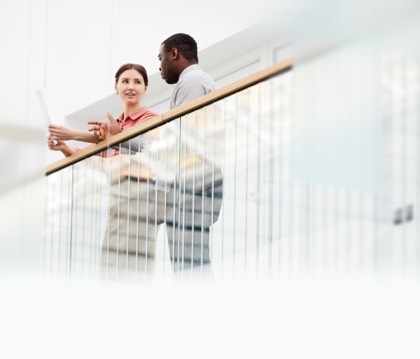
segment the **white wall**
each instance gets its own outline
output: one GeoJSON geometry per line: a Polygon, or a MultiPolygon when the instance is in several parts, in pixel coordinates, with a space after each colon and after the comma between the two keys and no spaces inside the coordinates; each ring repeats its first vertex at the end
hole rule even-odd
{"type": "MultiPolygon", "coordinates": [[[[0,3],[0,42],[2,49],[0,60],[0,76],[2,83],[0,90],[0,189],[2,222],[16,225],[3,226],[0,235],[0,253],[7,253],[8,240],[12,238],[23,240],[16,248],[27,248],[23,241],[41,244],[43,208],[43,183],[34,179],[42,179],[44,167],[51,155],[46,146],[46,122],[35,92],[36,88],[45,88],[48,96],[48,102],[54,122],[63,122],[66,116],[108,96],[112,93],[115,70],[124,62],[137,62],[143,64],[151,75],[158,71],[157,55],[161,42],[173,33],[186,32],[194,36],[202,50],[257,22],[263,6],[252,1],[241,1],[241,17],[237,14],[238,3],[218,0],[198,4],[187,0],[158,2],[130,0],[5,0],[0,3]],[[26,180],[35,183],[28,192],[21,187],[26,180]],[[23,226],[29,220],[34,225],[23,226]]],[[[19,257],[18,250],[13,252],[19,257]]]]}
{"type": "MultiPolygon", "coordinates": [[[[216,0],[198,3],[190,0],[147,2],[131,0],[5,0],[0,3],[0,42],[2,49],[0,60],[0,76],[2,83],[0,90],[0,196],[7,189],[20,187],[14,182],[30,177],[41,178],[48,154],[44,135],[46,124],[35,95],[35,88],[45,87],[48,94],[51,111],[55,122],[63,122],[65,117],[91,104],[109,97],[113,90],[113,77],[116,70],[122,63],[129,61],[142,63],[148,70],[150,75],[156,75],[158,68],[157,53],[161,42],[175,32],[187,32],[195,37],[199,45],[201,63],[212,72],[221,84],[237,78],[231,72],[242,67],[241,60],[253,52],[253,48],[246,48],[247,44],[259,39],[252,32],[244,39],[228,47],[219,46],[217,52],[210,52],[211,48],[233,35],[265,18],[269,14],[275,27],[292,30],[299,29],[304,40],[321,39],[325,28],[331,33],[349,30],[360,9],[355,4],[341,8],[332,1],[324,0],[309,0],[305,10],[305,0],[296,2],[267,0],[258,1],[230,1],[216,0]],[[323,21],[332,19],[334,23],[321,26],[323,21]],[[352,10],[352,17],[344,15],[348,9],[352,10]],[[345,26],[339,26],[343,16],[345,20],[345,26]],[[232,66],[228,72],[225,66],[232,66]]],[[[2,210],[11,217],[21,215],[23,206],[42,224],[41,204],[34,201],[11,200],[2,202],[2,210]]],[[[278,59],[282,50],[272,50],[280,44],[271,44],[261,46],[256,60],[261,67],[278,59]]],[[[158,101],[160,94],[150,94],[148,101],[158,101]]],[[[371,5],[370,17],[379,13],[371,5]]],[[[381,0],[371,2],[383,8],[381,0]]],[[[415,3],[415,0],[404,0],[403,3],[415,3]]],[[[365,23],[371,23],[371,19],[365,16],[365,23]]],[[[246,74],[237,71],[237,76],[246,74]]],[[[251,65],[248,69],[258,69],[251,65]]],[[[39,193],[43,190],[40,184],[39,193]]]]}
{"type": "Polygon", "coordinates": [[[120,65],[127,62],[135,62],[143,64],[150,74],[157,72],[159,64],[157,58],[160,43],[174,32],[187,32],[195,37],[199,45],[199,49],[203,49],[252,24],[256,19],[245,16],[241,17],[219,16],[230,9],[226,7],[222,13],[217,5],[220,1],[205,3],[198,6],[185,0],[180,2],[147,2],[131,0],[82,0],[68,1],[60,0],[48,2],[48,19],[46,53],[47,63],[45,76],[47,89],[50,94],[51,110],[60,120],[65,115],[96,101],[113,92],[114,74],[120,65]],[[203,19],[208,19],[208,25],[203,25],[203,19]],[[218,20],[215,24],[212,20],[212,15],[218,20]]]}

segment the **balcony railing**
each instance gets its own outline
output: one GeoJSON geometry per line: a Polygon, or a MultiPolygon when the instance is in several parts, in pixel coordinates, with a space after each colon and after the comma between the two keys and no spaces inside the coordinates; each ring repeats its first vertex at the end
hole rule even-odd
{"type": "Polygon", "coordinates": [[[296,274],[343,273],[378,273],[391,272],[417,273],[420,266],[420,225],[416,210],[419,205],[419,154],[418,87],[419,60],[416,56],[392,53],[392,45],[369,46],[369,41],[336,48],[292,67],[291,61],[286,61],[157,117],[148,122],[47,167],[47,212],[44,260],[47,273],[143,282],[155,278],[243,278],[291,276],[296,274]],[[118,148],[118,155],[111,157],[100,156],[111,148],[118,148]]]}
{"type": "Polygon", "coordinates": [[[266,168],[275,147],[273,133],[286,124],[280,113],[273,118],[270,107],[273,103],[279,108],[285,108],[289,94],[287,73],[291,67],[291,61],[286,61],[155,118],[146,123],[53,164],[47,168],[47,226],[45,252],[45,266],[50,273],[69,273],[73,275],[144,279],[164,273],[179,276],[187,272],[193,275],[219,271],[228,262],[224,260],[261,244],[257,231],[266,226],[266,219],[260,218],[261,205],[257,201],[257,193],[251,194],[255,199],[249,202],[248,193],[250,187],[256,189],[270,182],[267,173],[260,172],[262,167],[266,168]],[[245,208],[258,219],[247,223],[241,212],[245,208]],[[118,148],[118,155],[106,157],[110,148],[118,148]],[[239,176],[247,179],[245,188],[240,180],[239,176]]]}

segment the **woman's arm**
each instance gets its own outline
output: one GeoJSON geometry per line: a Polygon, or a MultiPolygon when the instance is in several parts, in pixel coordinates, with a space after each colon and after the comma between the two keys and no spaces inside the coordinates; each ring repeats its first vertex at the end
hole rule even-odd
{"type": "Polygon", "coordinates": [[[88,121],[88,124],[92,126],[88,130],[92,132],[98,140],[98,142],[103,140],[111,136],[119,133],[123,131],[120,125],[108,111],[107,115],[109,122],[101,121],[88,121]]]}
{"type": "Polygon", "coordinates": [[[54,124],[50,124],[48,128],[52,139],[59,141],[74,140],[91,143],[97,143],[101,140],[93,133],[88,131],[82,131],[60,125],[54,124]]]}
{"type": "Polygon", "coordinates": [[[76,148],[68,146],[64,141],[58,140],[53,141],[52,137],[50,136],[49,136],[47,141],[49,149],[56,151],[61,151],[66,157],[70,156],[78,151],[76,148]]]}

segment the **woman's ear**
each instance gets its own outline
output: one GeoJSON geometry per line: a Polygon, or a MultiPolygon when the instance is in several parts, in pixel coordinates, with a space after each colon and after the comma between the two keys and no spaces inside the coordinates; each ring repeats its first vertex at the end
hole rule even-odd
{"type": "Polygon", "coordinates": [[[119,94],[117,86],[117,84],[115,84],[114,87],[115,90],[117,95],[119,94]]]}

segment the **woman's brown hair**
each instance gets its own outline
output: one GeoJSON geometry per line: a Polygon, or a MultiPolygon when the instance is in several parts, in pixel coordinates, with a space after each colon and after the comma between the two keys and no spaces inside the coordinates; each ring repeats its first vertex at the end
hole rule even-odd
{"type": "Polygon", "coordinates": [[[141,65],[132,63],[129,63],[122,65],[118,70],[115,75],[115,82],[117,85],[119,78],[124,71],[132,69],[136,70],[142,76],[144,80],[145,86],[148,86],[148,77],[146,69],[141,65]]]}

